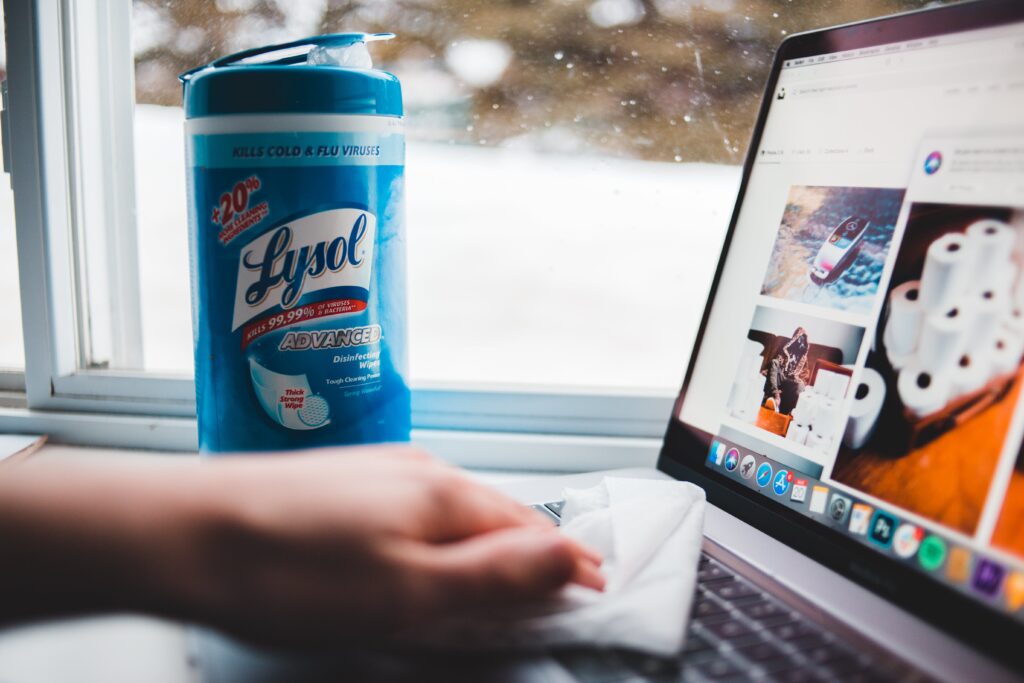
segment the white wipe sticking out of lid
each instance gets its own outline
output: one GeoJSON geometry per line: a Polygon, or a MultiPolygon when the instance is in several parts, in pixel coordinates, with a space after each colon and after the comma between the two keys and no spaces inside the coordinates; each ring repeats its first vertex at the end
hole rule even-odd
{"type": "Polygon", "coordinates": [[[361,69],[373,69],[373,63],[365,42],[356,42],[348,45],[326,46],[314,46],[307,55],[307,65],[336,66],[361,69]]]}

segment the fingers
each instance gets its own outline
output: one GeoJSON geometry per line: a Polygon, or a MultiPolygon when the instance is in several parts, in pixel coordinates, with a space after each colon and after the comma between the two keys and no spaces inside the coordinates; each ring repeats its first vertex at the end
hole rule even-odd
{"type": "Polygon", "coordinates": [[[599,571],[604,559],[597,551],[576,541],[563,537],[576,560],[576,570],[571,581],[582,586],[603,592],[606,583],[604,575],[599,571]]]}
{"type": "Polygon", "coordinates": [[[606,585],[606,579],[599,569],[600,565],[596,565],[588,561],[584,561],[577,564],[576,570],[571,581],[573,583],[597,591],[602,592],[606,585]]]}
{"type": "Polygon", "coordinates": [[[589,561],[598,566],[602,565],[603,558],[600,552],[593,548],[576,540],[567,538],[567,540],[578,556],[589,561]]]}
{"type": "MultiPolygon", "coordinates": [[[[548,517],[464,475],[460,470],[434,458],[421,449],[388,446],[374,448],[371,457],[385,456],[391,463],[389,468],[404,467],[406,473],[424,481],[432,502],[419,516],[419,533],[413,535],[417,539],[436,543],[450,542],[502,529],[521,526],[550,530],[551,523],[548,517]]],[[[580,543],[565,539],[579,562],[585,561],[595,568],[600,566],[602,559],[598,552],[580,543]]],[[[596,580],[589,571],[581,572],[581,582],[592,587],[596,580]]]]}
{"type": "Polygon", "coordinates": [[[476,535],[507,528],[524,526],[542,529],[551,529],[549,521],[534,511],[491,488],[474,481],[454,470],[438,471],[427,493],[429,501],[419,516],[416,534],[422,540],[433,542],[445,542],[461,540],[476,535]]]}
{"type": "Polygon", "coordinates": [[[388,444],[360,448],[358,457],[384,465],[394,474],[403,472],[421,481],[429,491],[435,507],[434,511],[441,519],[436,520],[438,533],[456,538],[514,525],[549,525],[546,518],[491,488],[472,479],[456,467],[435,458],[423,450],[413,446],[388,444]]]}
{"type": "Polygon", "coordinates": [[[419,547],[418,556],[412,563],[423,582],[422,595],[428,600],[429,612],[444,614],[477,612],[499,605],[516,605],[545,598],[572,581],[597,590],[603,589],[604,581],[597,564],[588,558],[591,553],[551,529],[521,527],[501,530],[452,544],[419,547]]]}

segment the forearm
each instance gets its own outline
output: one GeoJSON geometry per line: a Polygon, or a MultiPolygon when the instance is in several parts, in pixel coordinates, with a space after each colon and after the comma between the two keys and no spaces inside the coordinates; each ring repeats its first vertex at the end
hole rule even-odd
{"type": "Polygon", "coordinates": [[[409,447],[388,445],[271,457],[232,457],[204,463],[191,459],[169,462],[32,461],[0,468],[0,625],[84,613],[132,611],[209,625],[243,637],[304,646],[346,639],[385,637],[443,614],[472,613],[493,606],[546,598],[569,581],[600,590],[603,585],[597,554],[559,535],[544,518],[409,447]]]}
{"type": "Polygon", "coordinates": [[[211,517],[195,463],[127,466],[96,463],[32,461],[0,469],[0,624],[43,618],[103,611],[143,611],[171,616],[183,616],[203,588],[195,550],[211,517]]]}

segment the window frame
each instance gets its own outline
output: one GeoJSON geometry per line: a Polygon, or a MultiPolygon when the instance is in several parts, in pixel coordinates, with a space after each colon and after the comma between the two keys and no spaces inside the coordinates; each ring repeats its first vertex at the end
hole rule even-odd
{"type": "Polygon", "coordinates": [[[24,371],[6,370],[0,371],[0,392],[5,392],[13,394],[23,394],[25,389],[25,376],[24,371]]]}
{"type": "MultiPolygon", "coordinates": [[[[10,138],[25,346],[24,407],[0,409],[0,430],[20,427],[49,432],[63,442],[194,450],[196,441],[194,381],[186,377],[83,367],[83,300],[76,284],[81,276],[75,241],[87,213],[75,209],[75,174],[83,160],[75,157],[75,106],[85,106],[69,83],[73,70],[68,23],[76,20],[72,0],[3,0],[8,38],[8,119],[10,138]]],[[[676,394],[670,392],[453,384],[412,387],[414,438],[480,466],[573,469],[653,463],[676,394]],[[539,437],[551,446],[538,449],[544,459],[518,451],[539,437]],[[604,455],[573,457],[569,444],[604,455]],[[487,453],[472,455],[473,447],[485,448],[487,453]]],[[[101,181],[109,184],[126,173],[134,177],[133,137],[122,134],[134,113],[134,87],[132,78],[113,78],[116,55],[130,55],[130,0],[97,0],[95,13],[101,33],[93,43],[104,46],[104,54],[91,55],[106,76],[104,97],[91,98],[87,106],[106,107],[106,127],[96,132],[112,143],[111,163],[90,167],[105,174],[101,181]]],[[[107,261],[127,266],[114,275],[114,282],[138,286],[137,259],[130,257],[135,247],[134,198],[130,184],[104,207],[106,222],[116,231],[131,231],[131,239],[113,238],[107,261]]],[[[117,309],[132,314],[131,297],[117,309]]],[[[122,325],[121,339],[131,339],[132,332],[122,325]]]]}

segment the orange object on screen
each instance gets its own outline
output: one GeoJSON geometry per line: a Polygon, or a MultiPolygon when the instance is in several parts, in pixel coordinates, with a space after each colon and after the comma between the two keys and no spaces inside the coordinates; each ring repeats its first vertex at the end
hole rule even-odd
{"type": "Polygon", "coordinates": [[[785,437],[790,423],[793,417],[783,414],[762,406],[759,410],[756,422],[756,426],[762,429],[783,437],[785,437]]]}

